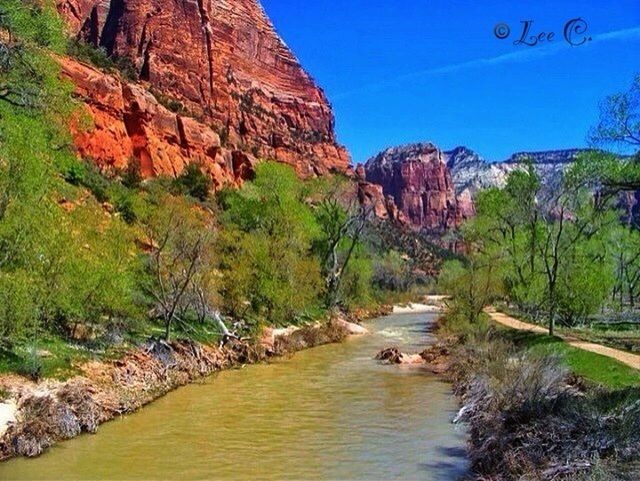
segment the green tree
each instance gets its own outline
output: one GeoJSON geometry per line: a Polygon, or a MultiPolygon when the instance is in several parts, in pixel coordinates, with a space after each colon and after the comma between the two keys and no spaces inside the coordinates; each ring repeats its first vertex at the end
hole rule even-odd
{"type": "Polygon", "coordinates": [[[618,298],[619,307],[622,309],[628,306],[635,309],[637,301],[640,296],[640,233],[636,229],[625,226],[619,226],[613,230],[611,237],[611,243],[609,245],[615,266],[615,283],[612,296],[614,301],[618,298]]]}
{"type": "Polygon", "coordinates": [[[478,323],[484,308],[499,297],[502,292],[502,281],[495,263],[487,257],[479,255],[470,255],[464,263],[457,260],[446,261],[443,267],[439,279],[439,283],[443,290],[453,297],[457,311],[472,324],[478,323]]]}
{"type": "Polygon", "coordinates": [[[548,321],[549,332],[553,335],[557,318],[569,324],[595,312],[607,299],[607,291],[613,284],[613,270],[607,242],[611,227],[616,224],[615,215],[611,209],[611,197],[604,195],[594,196],[591,191],[585,188],[584,177],[571,170],[567,174],[561,187],[546,198],[541,193],[539,179],[532,165],[528,164],[510,174],[504,189],[490,189],[480,194],[477,204],[478,217],[463,227],[463,234],[469,250],[469,263],[463,283],[468,288],[458,293],[467,299],[471,317],[476,317],[478,303],[485,299],[477,294],[475,276],[488,275],[499,276],[508,299],[531,314],[545,313],[548,321]]]}
{"type": "Polygon", "coordinates": [[[630,147],[637,151],[640,147],[640,75],[637,75],[633,81],[631,87],[626,91],[609,96],[600,104],[600,116],[598,124],[592,129],[589,136],[592,143],[599,147],[617,146],[626,149],[630,147]]]}
{"type": "Polygon", "coordinates": [[[409,290],[413,281],[410,259],[399,252],[391,249],[382,256],[374,261],[374,267],[373,282],[378,289],[399,292],[405,292],[409,290]]]}
{"type": "Polygon", "coordinates": [[[615,191],[640,189],[640,75],[637,75],[628,90],[607,97],[600,105],[600,114],[598,123],[592,128],[589,134],[589,140],[594,147],[601,149],[613,149],[624,154],[632,154],[629,158],[601,151],[595,151],[588,154],[582,159],[582,167],[583,173],[595,182],[615,191]]]}
{"type": "MultiPolygon", "coordinates": [[[[314,250],[319,254],[325,286],[325,304],[330,309],[335,308],[341,301],[340,295],[344,293],[343,284],[346,276],[350,276],[350,282],[358,284],[359,288],[355,285],[345,287],[352,292],[349,296],[353,302],[355,291],[364,288],[363,275],[366,269],[371,270],[371,265],[365,266],[365,259],[361,256],[358,262],[363,270],[362,273],[350,272],[358,268],[350,269],[350,264],[358,247],[363,250],[360,240],[369,221],[370,210],[359,202],[356,191],[352,183],[341,177],[336,176],[321,184],[316,193],[321,196],[315,207],[314,212],[321,234],[315,241],[314,250]]],[[[368,275],[369,285],[372,276],[368,275]]]]}
{"type": "Polygon", "coordinates": [[[506,291],[510,299],[521,309],[534,314],[544,301],[543,296],[540,259],[538,254],[541,232],[540,180],[532,164],[528,163],[524,167],[509,174],[506,185],[503,189],[492,188],[480,193],[477,200],[477,217],[462,228],[464,237],[474,251],[496,261],[496,267],[503,279],[506,291]]]}
{"type": "Polygon", "coordinates": [[[223,216],[225,231],[221,239],[223,277],[222,282],[223,296],[227,303],[227,310],[235,317],[251,317],[277,323],[293,322],[299,314],[314,306],[321,288],[320,267],[311,250],[313,241],[320,233],[312,211],[305,201],[306,192],[303,184],[290,167],[280,164],[265,162],[257,166],[255,179],[245,185],[243,189],[223,194],[221,201],[225,211],[223,216]]]}
{"type": "Polygon", "coordinates": [[[22,270],[11,272],[0,272],[0,349],[11,349],[14,343],[31,339],[36,336],[39,328],[39,306],[32,287],[34,282],[26,271],[22,270]]]}

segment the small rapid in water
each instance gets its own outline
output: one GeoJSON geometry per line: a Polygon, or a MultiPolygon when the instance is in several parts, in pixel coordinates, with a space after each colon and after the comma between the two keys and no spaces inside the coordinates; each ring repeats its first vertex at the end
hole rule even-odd
{"type": "Polygon", "coordinates": [[[0,480],[50,479],[55,480],[203,480],[390,480],[454,481],[467,472],[464,428],[451,424],[457,405],[449,386],[421,368],[383,365],[372,359],[381,348],[396,346],[406,352],[418,352],[432,340],[428,327],[436,317],[432,314],[404,314],[385,317],[366,323],[373,335],[350,339],[346,342],[308,350],[268,365],[257,365],[238,370],[221,372],[199,383],[186,386],[147,406],[140,412],[102,425],[96,435],[86,435],[58,444],[38,459],[15,459],[0,465],[0,480]]]}

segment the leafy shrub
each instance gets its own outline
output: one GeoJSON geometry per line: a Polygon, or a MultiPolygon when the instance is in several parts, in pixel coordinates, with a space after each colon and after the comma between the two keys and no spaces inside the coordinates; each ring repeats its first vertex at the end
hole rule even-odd
{"type": "Polygon", "coordinates": [[[138,218],[136,211],[134,198],[132,194],[128,193],[123,193],[116,198],[115,205],[117,212],[121,214],[123,220],[128,224],[134,224],[138,218]]]}
{"type": "Polygon", "coordinates": [[[106,71],[112,71],[115,69],[115,65],[105,49],[101,47],[96,47],[84,41],[75,38],[68,41],[67,50],[67,54],[72,57],[91,64],[100,69],[106,71]]]}
{"type": "Polygon", "coordinates": [[[102,70],[109,73],[119,72],[126,80],[134,81],[138,81],[138,72],[132,60],[127,57],[111,56],[108,53],[103,47],[97,47],[78,39],[73,39],[68,41],[66,48],[66,53],[71,56],[83,61],[89,63],[102,70]]]}
{"type": "Polygon", "coordinates": [[[35,298],[37,287],[31,278],[23,271],[18,271],[7,273],[0,271],[0,347],[9,348],[13,344],[33,335],[38,325],[40,317],[40,311],[35,298]]]}
{"type": "Polygon", "coordinates": [[[344,273],[340,288],[340,298],[344,306],[350,309],[371,305],[374,301],[373,300],[372,280],[373,276],[373,263],[371,258],[367,256],[364,246],[360,246],[359,251],[351,260],[344,273]]]}
{"type": "Polygon", "coordinates": [[[395,250],[391,250],[383,257],[375,261],[375,269],[372,281],[379,289],[386,290],[403,292],[408,290],[413,282],[412,275],[409,269],[408,262],[402,258],[401,254],[395,250]]]}
{"type": "Polygon", "coordinates": [[[66,181],[74,185],[86,187],[95,197],[100,202],[105,202],[109,201],[109,182],[100,172],[96,166],[88,162],[74,162],[69,165],[63,175],[66,181]]]}
{"type": "Polygon", "coordinates": [[[459,261],[447,261],[444,265],[438,282],[445,293],[452,295],[458,311],[472,323],[478,322],[485,307],[498,298],[502,290],[502,282],[490,260],[478,258],[470,258],[466,265],[459,261]]]}
{"type": "Polygon", "coordinates": [[[170,111],[174,113],[183,115],[188,114],[188,110],[183,103],[158,91],[154,89],[149,90],[157,100],[162,105],[170,111]]]}
{"type": "Polygon", "coordinates": [[[140,187],[143,179],[141,171],[141,167],[140,162],[137,158],[133,158],[129,160],[126,170],[122,174],[122,184],[126,187],[132,189],[136,189],[140,187]]]}
{"type": "Polygon", "coordinates": [[[190,163],[185,169],[180,176],[176,177],[175,184],[181,192],[189,195],[197,199],[202,201],[206,200],[209,196],[211,188],[211,179],[206,174],[202,172],[200,164],[195,163],[190,163]]]}

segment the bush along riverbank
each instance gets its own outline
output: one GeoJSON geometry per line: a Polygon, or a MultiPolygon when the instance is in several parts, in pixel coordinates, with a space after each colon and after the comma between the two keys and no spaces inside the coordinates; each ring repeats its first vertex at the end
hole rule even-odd
{"type": "MultiPolygon", "coordinates": [[[[640,478],[640,385],[614,389],[573,374],[565,358],[536,350],[535,345],[539,340],[534,336],[497,328],[482,316],[473,323],[457,308],[454,300],[449,310],[441,319],[438,331],[439,342],[422,353],[423,358],[437,366],[451,381],[462,405],[456,420],[469,425],[469,452],[474,479],[499,481],[516,480],[636,480],[640,478]]],[[[593,362],[598,363],[600,357],[594,354],[593,362]]]]}
{"type": "Polygon", "coordinates": [[[4,399],[0,405],[5,407],[7,424],[0,427],[0,461],[17,456],[33,457],[41,454],[49,447],[58,441],[72,438],[82,433],[95,433],[99,425],[118,416],[134,412],[154,400],[183,385],[221,370],[237,368],[292,354],[303,349],[343,341],[349,334],[362,334],[362,327],[352,321],[379,316],[390,312],[387,308],[360,312],[357,320],[352,315],[348,320],[340,313],[326,322],[280,330],[266,329],[260,340],[248,341],[231,340],[223,346],[198,343],[192,340],[178,340],[171,342],[152,338],[117,360],[109,362],[89,362],[80,367],[81,374],[66,381],[46,380],[37,383],[15,375],[6,375],[0,378],[0,390],[4,399]]]}

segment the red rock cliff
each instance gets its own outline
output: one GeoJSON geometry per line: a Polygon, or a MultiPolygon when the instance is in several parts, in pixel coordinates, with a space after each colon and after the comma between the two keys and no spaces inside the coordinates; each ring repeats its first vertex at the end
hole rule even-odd
{"type": "Polygon", "coordinates": [[[401,218],[415,228],[435,233],[441,233],[459,226],[464,219],[472,214],[473,209],[467,196],[457,199],[451,176],[441,152],[434,144],[426,143],[388,149],[368,161],[365,166],[367,181],[381,186],[385,196],[392,197],[401,214],[401,218]]]}
{"type": "MultiPolygon", "coordinates": [[[[187,124],[197,131],[198,151],[213,159],[224,150],[250,152],[257,156],[291,164],[302,177],[348,170],[349,158],[345,149],[336,143],[333,113],[324,93],[302,68],[290,50],[279,37],[257,0],[58,0],[58,9],[67,20],[72,34],[103,48],[111,55],[130,59],[142,85],[122,84],[123,105],[118,93],[111,110],[110,98],[103,98],[104,88],[115,81],[107,77],[86,82],[87,73],[80,73],[81,93],[89,102],[94,113],[100,111],[95,123],[107,122],[105,111],[118,118],[120,106],[129,114],[125,124],[128,140],[110,153],[104,144],[119,144],[123,136],[120,125],[97,127],[99,137],[93,140],[84,138],[85,154],[98,159],[111,155],[110,164],[126,163],[131,152],[156,173],[174,174],[192,157],[179,157],[174,166],[171,159],[179,150],[192,152],[180,130],[187,124]],[[168,139],[172,147],[166,149],[166,159],[145,159],[145,135],[139,135],[136,116],[147,122],[142,130],[162,132],[152,140],[162,144],[168,139]],[[157,98],[170,99],[183,105],[188,114],[177,117],[159,104],[157,98]],[[96,82],[101,85],[99,91],[91,90],[96,82]],[[91,153],[91,143],[97,151],[91,153]]],[[[65,70],[75,82],[78,68],[68,63],[65,70]]],[[[227,169],[229,162],[218,158],[213,163],[227,169]]]]}

